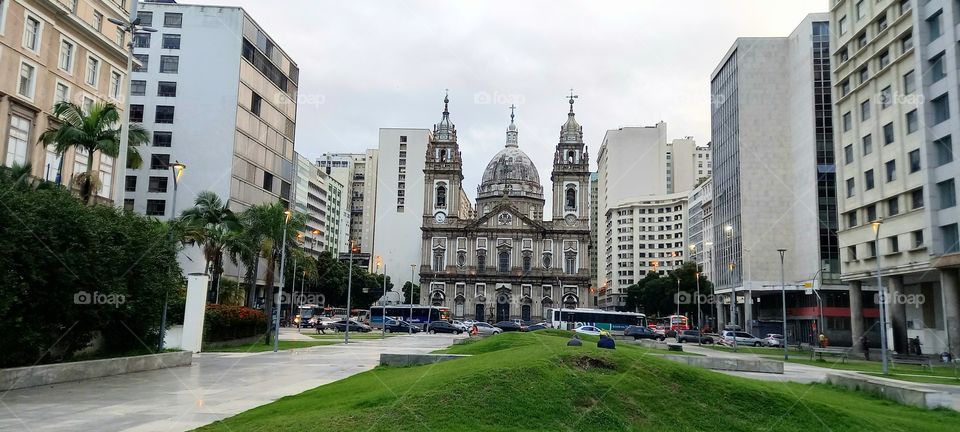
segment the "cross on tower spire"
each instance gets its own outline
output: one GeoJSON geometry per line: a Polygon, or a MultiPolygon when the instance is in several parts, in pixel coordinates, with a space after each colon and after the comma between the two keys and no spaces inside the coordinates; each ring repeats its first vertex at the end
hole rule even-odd
{"type": "Polygon", "coordinates": [[[570,95],[568,96],[570,107],[570,113],[571,113],[575,112],[573,111],[574,99],[577,99],[579,96],[575,94],[574,95],[574,91],[571,87],[570,91],[570,95]]]}
{"type": "Polygon", "coordinates": [[[516,107],[515,104],[513,104],[509,107],[511,111],[510,117],[511,119],[511,123],[515,122],[514,121],[514,111],[516,107]]]}

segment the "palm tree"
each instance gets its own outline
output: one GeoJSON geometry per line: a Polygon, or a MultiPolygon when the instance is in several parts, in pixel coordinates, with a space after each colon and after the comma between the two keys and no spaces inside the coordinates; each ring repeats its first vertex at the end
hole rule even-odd
{"type": "MultiPolygon", "coordinates": [[[[265,311],[270,317],[274,307],[273,303],[274,283],[277,262],[283,254],[283,243],[290,249],[296,244],[297,232],[304,228],[305,222],[303,215],[293,215],[289,217],[285,207],[281,202],[256,205],[246,210],[241,216],[247,229],[245,234],[252,239],[252,243],[259,246],[259,256],[266,261],[265,279],[266,283],[265,298],[265,311]],[[286,234],[286,242],[284,242],[284,234],[286,234]]],[[[266,335],[265,342],[270,343],[271,333],[269,330],[266,335]]]]}
{"type": "Polygon", "coordinates": [[[225,249],[239,238],[241,226],[238,217],[216,193],[209,191],[202,191],[197,196],[193,207],[183,212],[180,217],[184,227],[184,240],[186,244],[199,245],[202,249],[205,261],[205,270],[211,277],[211,290],[216,293],[219,288],[220,277],[223,272],[223,260],[225,249]]]}
{"type": "MultiPolygon", "coordinates": [[[[46,145],[54,145],[55,152],[62,156],[72,148],[81,148],[87,151],[87,171],[83,173],[75,173],[75,180],[79,184],[81,198],[89,204],[97,188],[93,168],[93,156],[96,151],[115,158],[119,154],[121,129],[120,124],[120,113],[115,104],[99,102],[92,105],[88,113],[84,113],[82,107],[69,102],[59,102],[54,106],[53,115],[59,122],[51,126],[39,136],[39,143],[46,145]]],[[[144,161],[135,147],[149,142],[149,133],[140,124],[129,124],[128,151],[127,157],[129,166],[139,168],[144,161]]]]}

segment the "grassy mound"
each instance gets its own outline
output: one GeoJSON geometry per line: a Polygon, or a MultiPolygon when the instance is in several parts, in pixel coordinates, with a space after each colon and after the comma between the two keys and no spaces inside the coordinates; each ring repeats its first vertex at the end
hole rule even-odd
{"type": "Polygon", "coordinates": [[[246,412],[201,429],[206,431],[403,430],[766,430],[790,431],[829,430],[866,430],[903,431],[954,430],[960,422],[960,414],[950,411],[926,411],[823,385],[782,384],[737,378],[666,361],[642,348],[621,343],[615,351],[598,349],[586,340],[583,347],[567,347],[565,334],[539,333],[509,333],[450,348],[445,352],[469,354],[473,357],[424,366],[399,368],[380,367],[246,412]]]}

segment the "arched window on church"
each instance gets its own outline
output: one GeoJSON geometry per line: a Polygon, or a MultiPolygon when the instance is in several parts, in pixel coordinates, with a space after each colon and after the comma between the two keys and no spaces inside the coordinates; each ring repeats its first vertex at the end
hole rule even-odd
{"type": "Polygon", "coordinates": [[[439,153],[439,161],[447,161],[447,150],[445,149],[441,149],[439,153]]]}
{"type": "Polygon", "coordinates": [[[506,273],[510,271],[510,252],[505,250],[499,253],[499,257],[498,270],[499,272],[506,273]]]}
{"type": "Polygon", "coordinates": [[[565,193],[565,210],[576,210],[576,189],[572,186],[568,186],[565,193]]]}
{"type": "Polygon", "coordinates": [[[572,164],[576,162],[576,155],[575,151],[571,150],[567,152],[567,162],[572,164]]]}
{"type": "Polygon", "coordinates": [[[436,208],[446,208],[447,198],[447,189],[444,183],[440,183],[436,188],[436,208]]]}

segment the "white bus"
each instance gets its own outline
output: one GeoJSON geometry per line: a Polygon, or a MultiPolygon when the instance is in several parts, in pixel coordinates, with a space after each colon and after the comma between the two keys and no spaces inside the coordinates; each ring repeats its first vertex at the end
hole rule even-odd
{"type": "Polygon", "coordinates": [[[575,309],[548,309],[549,321],[553,328],[574,328],[584,325],[590,325],[604,330],[613,331],[623,331],[627,326],[636,325],[645,327],[647,324],[646,316],[640,313],[628,312],[607,311],[598,309],[580,308],[575,309]]]}

